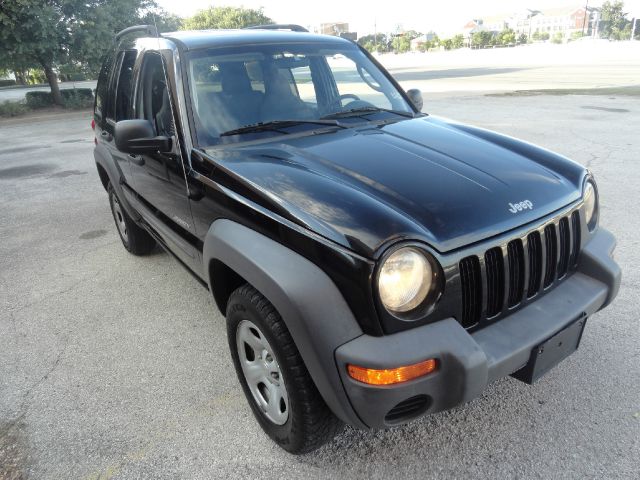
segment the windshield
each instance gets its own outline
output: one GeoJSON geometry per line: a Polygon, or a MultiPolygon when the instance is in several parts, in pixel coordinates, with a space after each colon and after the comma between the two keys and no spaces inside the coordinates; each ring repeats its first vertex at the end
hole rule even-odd
{"type": "Polygon", "coordinates": [[[201,49],[189,52],[188,71],[197,143],[203,147],[223,142],[246,140],[248,135],[271,135],[282,134],[282,122],[279,128],[242,129],[243,127],[271,122],[295,121],[287,125],[299,124],[299,128],[318,129],[321,123],[331,123],[326,119],[354,115],[362,111],[361,121],[371,120],[370,112],[383,111],[388,116],[398,112],[398,119],[414,112],[397,90],[379,69],[356,47],[321,48],[316,44],[267,44],[224,48],[201,49]]]}

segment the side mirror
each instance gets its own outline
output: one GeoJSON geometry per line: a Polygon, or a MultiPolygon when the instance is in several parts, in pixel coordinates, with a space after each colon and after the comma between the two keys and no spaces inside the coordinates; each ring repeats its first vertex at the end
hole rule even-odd
{"type": "Polygon", "coordinates": [[[406,92],[408,97],[416,108],[417,110],[421,112],[423,107],[423,99],[421,91],[418,89],[411,89],[406,92]]]}
{"type": "Polygon", "coordinates": [[[123,120],[116,123],[114,135],[116,148],[121,152],[133,154],[144,154],[162,152],[169,152],[171,149],[171,138],[164,136],[155,136],[154,130],[150,121],[142,119],[134,119],[132,120],[123,120]]]}

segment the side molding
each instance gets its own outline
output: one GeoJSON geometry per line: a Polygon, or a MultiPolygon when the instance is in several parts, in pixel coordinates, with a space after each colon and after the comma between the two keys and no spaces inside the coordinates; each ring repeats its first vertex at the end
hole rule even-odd
{"type": "Polygon", "coordinates": [[[210,265],[212,260],[218,260],[233,270],[263,294],[276,308],[285,322],[317,387],[330,409],[343,421],[360,428],[366,428],[354,411],[345,393],[335,361],[334,352],[341,345],[361,335],[362,331],[337,287],[321,269],[300,255],[280,244],[244,226],[230,220],[220,219],[212,224],[204,240],[203,260],[209,286],[211,291],[216,278],[210,278],[210,265]]]}

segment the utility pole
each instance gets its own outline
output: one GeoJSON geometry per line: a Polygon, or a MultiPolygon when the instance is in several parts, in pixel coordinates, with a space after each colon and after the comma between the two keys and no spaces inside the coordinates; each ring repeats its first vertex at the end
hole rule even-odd
{"type": "Polygon", "coordinates": [[[377,42],[377,18],[374,17],[374,51],[376,52],[378,51],[377,42]]]}
{"type": "Polygon", "coordinates": [[[584,11],[584,15],[582,29],[582,36],[584,36],[585,32],[585,27],[588,14],[588,0],[586,2],[586,3],[584,11]]]}

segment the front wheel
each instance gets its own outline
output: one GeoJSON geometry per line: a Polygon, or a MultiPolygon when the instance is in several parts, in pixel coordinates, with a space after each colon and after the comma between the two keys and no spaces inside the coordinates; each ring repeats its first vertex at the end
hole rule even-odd
{"type": "Polygon", "coordinates": [[[342,428],[342,422],[336,418],[326,405],[309,374],[297,348],[281,317],[272,305],[256,290],[247,284],[232,293],[227,306],[227,321],[228,339],[236,371],[247,399],[256,418],[265,432],[280,446],[291,453],[298,454],[313,451],[332,439],[342,428]]]}
{"type": "Polygon", "coordinates": [[[134,222],[123,207],[112,184],[109,182],[107,188],[112,214],[121,240],[126,250],[135,255],[145,255],[151,252],[155,248],[156,242],[152,236],[145,230],[134,222]]]}

